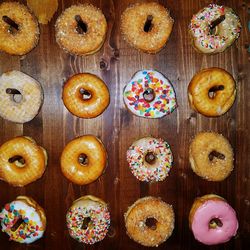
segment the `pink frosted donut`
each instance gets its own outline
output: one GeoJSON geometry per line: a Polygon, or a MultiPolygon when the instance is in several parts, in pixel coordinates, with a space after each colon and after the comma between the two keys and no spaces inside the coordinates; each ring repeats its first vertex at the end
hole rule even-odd
{"type": "Polygon", "coordinates": [[[238,222],[235,211],[222,197],[212,194],[210,194],[196,199],[191,209],[189,216],[189,223],[194,235],[195,239],[206,245],[214,245],[224,243],[230,240],[234,236],[236,235],[238,227],[238,222]]]}

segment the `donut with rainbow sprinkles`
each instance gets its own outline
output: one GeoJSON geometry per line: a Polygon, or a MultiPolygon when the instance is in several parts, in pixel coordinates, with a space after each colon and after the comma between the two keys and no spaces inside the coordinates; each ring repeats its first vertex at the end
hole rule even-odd
{"type": "Polygon", "coordinates": [[[220,6],[216,4],[211,4],[204,8],[192,17],[189,29],[190,34],[194,48],[198,51],[202,53],[211,54],[222,52],[227,48],[233,44],[235,40],[239,37],[241,29],[241,23],[239,18],[232,8],[224,6],[220,6]]]}

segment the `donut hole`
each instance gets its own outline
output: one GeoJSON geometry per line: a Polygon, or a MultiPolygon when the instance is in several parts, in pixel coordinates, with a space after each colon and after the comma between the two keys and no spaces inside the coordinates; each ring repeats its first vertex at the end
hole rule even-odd
{"type": "Polygon", "coordinates": [[[89,161],[88,162],[88,158],[86,154],[82,153],[78,156],[78,163],[79,161],[80,165],[85,166],[87,166],[89,161]]]}
{"type": "Polygon", "coordinates": [[[210,29],[210,35],[214,35],[214,36],[218,35],[218,27],[217,26],[212,29],[210,29]]]}
{"type": "Polygon", "coordinates": [[[10,163],[14,163],[17,167],[24,167],[25,165],[25,160],[22,156],[18,155],[16,155],[14,156],[10,158],[9,158],[8,162],[10,163]]]}
{"type": "Polygon", "coordinates": [[[19,26],[15,21],[8,17],[9,16],[4,15],[2,18],[2,19],[5,23],[9,25],[8,32],[14,35],[16,33],[19,31],[19,26]]]}
{"type": "Polygon", "coordinates": [[[218,85],[211,87],[208,92],[208,96],[210,99],[214,99],[216,96],[218,91],[220,91],[224,90],[224,86],[222,85],[218,85]]]}
{"type": "Polygon", "coordinates": [[[155,163],[156,159],[156,155],[152,152],[147,152],[147,154],[145,156],[145,160],[148,164],[153,165],[155,163]]]}
{"type": "Polygon", "coordinates": [[[81,97],[83,100],[87,100],[91,99],[92,95],[91,92],[83,88],[80,88],[79,92],[80,92],[81,97]]]}
{"type": "Polygon", "coordinates": [[[91,218],[89,217],[85,217],[82,222],[82,224],[81,229],[85,230],[89,227],[91,222],[91,218]]]}
{"type": "Polygon", "coordinates": [[[15,222],[11,228],[12,233],[13,232],[17,231],[19,227],[23,224],[25,227],[26,224],[24,220],[23,220],[20,216],[16,222],[15,222]]]}
{"type": "Polygon", "coordinates": [[[209,228],[214,229],[216,229],[218,227],[222,227],[223,225],[222,221],[218,218],[214,218],[210,220],[209,224],[209,228]]]}
{"type": "Polygon", "coordinates": [[[83,34],[87,33],[88,29],[88,28],[87,24],[83,21],[80,15],[75,15],[75,20],[77,23],[76,30],[78,34],[83,34]]]}
{"type": "Polygon", "coordinates": [[[7,88],[6,91],[7,94],[11,95],[12,99],[12,101],[16,102],[14,103],[19,103],[21,102],[23,97],[22,96],[21,92],[19,90],[11,88],[7,88]]]}
{"type": "Polygon", "coordinates": [[[155,218],[151,217],[150,217],[146,219],[145,224],[148,228],[152,230],[156,230],[157,228],[157,222],[158,222],[155,218]]]}
{"type": "Polygon", "coordinates": [[[208,155],[209,160],[212,161],[215,159],[213,158],[217,158],[221,160],[225,160],[225,155],[214,150],[208,155]]]}
{"type": "Polygon", "coordinates": [[[147,88],[143,93],[143,97],[146,102],[152,102],[155,98],[155,93],[153,89],[151,88],[147,88]]]}
{"type": "Polygon", "coordinates": [[[219,31],[218,26],[218,25],[225,20],[225,15],[222,15],[218,17],[218,18],[211,22],[210,26],[209,24],[210,31],[210,35],[218,35],[218,29],[219,31]]]}
{"type": "Polygon", "coordinates": [[[151,31],[153,27],[153,22],[152,24],[153,18],[153,16],[152,15],[148,15],[144,25],[144,29],[143,27],[144,32],[148,33],[149,32],[151,31]]]}

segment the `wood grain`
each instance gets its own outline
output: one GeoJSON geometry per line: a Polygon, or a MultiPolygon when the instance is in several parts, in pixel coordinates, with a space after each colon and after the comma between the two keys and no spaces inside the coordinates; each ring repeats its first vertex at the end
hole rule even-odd
{"type": "Polygon", "coordinates": [[[0,119],[0,144],[18,135],[29,135],[48,150],[49,158],[47,170],[41,179],[23,188],[14,188],[0,180],[0,207],[20,194],[32,196],[46,211],[48,225],[44,238],[28,246],[10,242],[5,234],[0,233],[0,249],[22,250],[27,249],[66,250],[89,249],[145,249],[128,238],[124,225],[123,215],[129,205],[139,198],[148,195],[156,196],[173,205],[176,216],[175,230],[171,238],[157,249],[248,249],[250,242],[250,182],[249,178],[250,170],[250,150],[249,146],[250,136],[249,126],[250,122],[250,89],[249,78],[250,74],[249,55],[246,48],[250,43],[247,25],[250,2],[241,0],[215,1],[232,7],[239,15],[243,25],[241,36],[235,44],[221,54],[210,56],[196,53],[191,45],[187,29],[192,15],[211,1],[206,0],[196,1],[190,0],[158,1],[170,10],[175,21],[174,28],[167,46],[157,55],[148,55],[137,51],[125,43],[120,33],[120,17],[123,10],[136,0],[97,0],[87,1],[59,0],[59,8],[49,25],[40,25],[41,35],[39,45],[31,52],[23,57],[10,56],[3,53],[0,54],[0,73],[14,69],[23,71],[41,82],[45,95],[44,104],[40,113],[34,120],[23,125],[19,125],[0,119]],[[64,9],[77,2],[89,2],[103,10],[108,22],[108,36],[102,49],[94,55],[86,57],[71,56],[62,51],[55,42],[54,25],[56,19],[64,9]],[[177,94],[178,108],[174,113],[160,120],[150,120],[137,117],[128,112],[122,100],[122,89],[135,72],[144,68],[153,68],[165,74],[173,84],[177,94]],[[188,227],[188,214],[195,197],[214,192],[227,199],[237,212],[240,226],[237,237],[224,245],[207,247],[197,242],[188,227]],[[200,69],[213,66],[224,68],[232,74],[237,81],[237,100],[228,113],[218,118],[207,118],[196,113],[189,107],[187,97],[187,86],[193,75],[200,69]],[[108,151],[109,163],[104,175],[95,182],[86,186],[80,186],[70,183],[60,172],[59,158],[64,147],[71,139],[84,134],[93,134],[102,139],[108,151]],[[198,131],[211,131],[220,132],[229,139],[235,151],[235,170],[225,181],[217,183],[204,181],[193,173],[188,163],[188,150],[190,142],[198,131]],[[112,231],[103,241],[92,246],[84,246],[69,237],[65,221],[65,214],[74,199],[86,194],[91,194],[102,198],[109,204],[112,220],[112,231]],[[130,173],[126,160],[126,150],[134,140],[149,135],[164,138],[170,143],[174,156],[174,166],[166,182],[152,184],[141,183],[130,173]],[[86,120],[77,118],[71,115],[64,106],[61,97],[63,83],[68,77],[81,72],[90,72],[98,75],[107,83],[112,99],[107,110],[98,118],[86,120]],[[100,68],[100,63],[105,66],[100,68]]]}

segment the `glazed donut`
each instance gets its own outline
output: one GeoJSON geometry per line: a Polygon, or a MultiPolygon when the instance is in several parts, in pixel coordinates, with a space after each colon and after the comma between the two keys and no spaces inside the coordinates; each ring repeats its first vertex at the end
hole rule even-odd
{"type": "Polygon", "coordinates": [[[81,185],[85,185],[90,183],[96,180],[104,171],[107,164],[107,154],[104,146],[99,139],[92,135],[85,135],[80,137],[73,140],[66,145],[62,153],[61,158],[61,169],[65,177],[74,183],[81,185]]]}
{"type": "Polygon", "coordinates": [[[87,244],[93,244],[100,241],[104,239],[108,231],[110,224],[110,215],[107,204],[102,200],[96,197],[91,195],[86,195],[88,196],[83,196],[75,201],[74,201],[72,205],[68,211],[66,216],[67,224],[70,236],[80,242],[87,244]]]}
{"type": "Polygon", "coordinates": [[[0,146],[0,179],[12,185],[21,187],[35,181],[40,178],[43,174],[46,168],[47,162],[47,153],[45,149],[37,145],[35,141],[31,138],[22,136],[11,139],[0,146]]]}
{"type": "Polygon", "coordinates": [[[224,6],[220,6],[216,4],[210,4],[209,6],[204,8],[192,17],[190,26],[189,31],[192,41],[193,45],[195,49],[202,53],[213,54],[217,53],[222,52],[234,42],[239,36],[241,29],[241,25],[239,17],[235,13],[231,8],[224,6]]]}
{"type": "Polygon", "coordinates": [[[217,195],[209,194],[210,195],[205,195],[196,199],[192,206],[189,216],[189,224],[190,228],[193,232],[195,239],[206,245],[214,245],[224,243],[230,240],[230,238],[236,235],[238,227],[238,221],[234,210],[225,200],[225,199],[217,195]]]}
{"type": "Polygon", "coordinates": [[[131,145],[127,151],[127,160],[129,164],[129,167],[135,177],[140,181],[153,182],[163,181],[167,177],[170,170],[172,166],[173,160],[172,152],[168,143],[162,139],[158,139],[150,137],[146,137],[136,141],[131,145]]]}
{"type": "Polygon", "coordinates": [[[95,75],[87,73],[84,73],[75,75],[68,79],[66,83],[64,84],[62,98],[65,106],[72,114],[81,118],[93,118],[99,116],[106,109],[109,104],[110,100],[109,91],[106,85],[100,78],[95,75]]]}
{"type": "Polygon", "coordinates": [[[232,76],[226,71],[222,69],[218,68],[207,68],[209,69],[204,69],[199,72],[194,76],[189,84],[188,89],[188,95],[190,106],[196,111],[206,116],[211,117],[221,116],[229,110],[233,104],[235,100],[236,96],[236,85],[234,80],[232,76]]]}
{"type": "Polygon", "coordinates": [[[60,47],[71,54],[80,55],[80,56],[93,54],[97,52],[102,46],[105,40],[107,29],[107,23],[102,11],[98,9],[92,5],[88,3],[84,4],[73,5],[65,10],[58,18],[55,25],[56,29],[56,40],[60,47]]]}
{"type": "Polygon", "coordinates": [[[130,111],[136,115],[147,118],[160,118],[174,111],[177,106],[175,94],[174,90],[169,80],[165,78],[162,74],[156,71],[152,70],[143,70],[137,72],[132,78],[129,83],[125,86],[123,96],[125,104],[130,111]]]}
{"type": "Polygon", "coordinates": [[[27,75],[19,71],[12,70],[5,73],[0,76],[0,116],[5,119],[14,122],[19,123],[23,123],[31,121],[38,113],[43,103],[43,90],[39,82],[27,75]]]}
{"type": "Polygon", "coordinates": [[[197,134],[191,143],[189,150],[189,159],[191,166],[192,170],[199,176],[209,181],[221,181],[228,177],[233,169],[234,168],[233,163],[233,151],[231,146],[228,140],[220,134],[212,132],[202,132],[197,134]]]}
{"type": "Polygon", "coordinates": [[[26,6],[17,2],[4,2],[0,4],[0,50],[13,55],[22,55],[26,54],[32,50],[38,44],[39,36],[39,28],[37,20],[33,14],[29,10],[26,6]]]}
{"type": "Polygon", "coordinates": [[[163,6],[155,2],[150,2],[148,3],[144,2],[142,3],[138,3],[128,7],[123,13],[121,19],[121,31],[123,34],[124,38],[129,44],[137,49],[147,53],[156,53],[160,51],[165,45],[168,40],[171,33],[174,21],[171,17],[168,10],[163,6]]]}
{"type": "Polygon", "coordinates": [[[124,214],[125,220],[125,224],[127,231],[128,236],[135,241],[140,244],[144,246],[151,247],[157,247],[168,239],[172,234],[174,227],[174,212],[172,206],[164,202],[160,198],[150,197],[145,197],[136,201],[133,205],[129,207],[127,212],[124,214]]]}
{"type": "Polygon", "coordinates": [[[18,196],[15,200],[5,205],[0,214],[0,222],[2,231],[6,233],[10,236],[9,240],[12,240],[20,243],[24,243],[28,244],[38,240],[42,237],[46,228],[46,218],[45,213],[42,207],[35,201],[31,198],[26,196],[18,196]]]}

